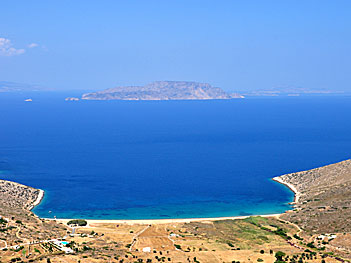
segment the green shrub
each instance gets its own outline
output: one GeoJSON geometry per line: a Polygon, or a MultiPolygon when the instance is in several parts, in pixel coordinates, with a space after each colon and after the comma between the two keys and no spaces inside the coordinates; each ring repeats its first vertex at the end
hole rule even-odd
{"type": "Polygon", "coordinates": [[[71,220],[67,222],[67,225],[72,225],[85,226],[87,225],[87,221],[82,219],[73,219],[75,220],[71,220]]]}
{"type": "Polygon", "coordinates": [[[294,234],[293,237],[299,240],[303,240],[303,238],[302,238],[296,234],[294,234]]]}
{"type": "Polygon", "coordinates": [[[174,244],[174,245],[177,249],[181,250],[181,246],[177,244],[174,244]]]}
{"type": "Polygon", "coordinates": [[[283,261],[283,258],[286,254],[285,253],[281,251],[277,251],[275,254],[275,256],[278,262],[279,261],[283,261]]]}
{"type": "Polygon", "coordinates": [[[315,248],[315,244],[314,246],[313,242],[311,242],[307,244],[307,247],[314,248],[315,248]]]}
{"type": "Polygon", "coordinates": [[[230,242],[227,242],[228,246],[233,247],[235,246],[230,242]]]}

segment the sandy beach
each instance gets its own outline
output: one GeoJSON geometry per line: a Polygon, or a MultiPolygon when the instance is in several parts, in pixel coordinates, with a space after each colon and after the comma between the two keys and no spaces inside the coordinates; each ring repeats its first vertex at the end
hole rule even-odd
{"type": "MultiPolygon", "coordinates": [[[[129,220],[98,220],[90,219],[86,220],[88,223],[88,227],[89,225],[98,224],[126,224],[130,225],[161,224],[181,223],[200,222],[204,222],[208,221],[209,222],[213,221],[226,220],[243,219],[247,218],[251,216],[272,217],[278,217],[282,214],[270,214],[266,215],[251,215],[243,216],[225,217],[203,218],[197,218],[175,219],[151,219],[129,220]]],[[[66,223],[69,221],[73,219],[56,219],[56,221],[60,223],[68,224],[66,223]]],[[[44,219],[51,220],[55,220],[50,218],[46,218],[44,219]]]]}

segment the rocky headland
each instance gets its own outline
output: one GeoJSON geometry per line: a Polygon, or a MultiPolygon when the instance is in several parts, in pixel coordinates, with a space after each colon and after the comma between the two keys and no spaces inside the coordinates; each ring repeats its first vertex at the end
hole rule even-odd
{"type": "Polygon", "coordinates": [[[282,218],[297,224],[306,231],[312,233],[351,232],[351,160],[344,161],[310,170],[283,175],[273,179],[287,185],[295,192],[297,198],[295,198],[294,210],[285,213],[282,218]]]}
{"type": "Polygon", "coordinates": [[[3,206],[11,208],[18,208],[31,209],[40,202],[43,197],[43,190],[37,189],[27,186],[15,182],[0,180],[0,206],[3,206]]]}

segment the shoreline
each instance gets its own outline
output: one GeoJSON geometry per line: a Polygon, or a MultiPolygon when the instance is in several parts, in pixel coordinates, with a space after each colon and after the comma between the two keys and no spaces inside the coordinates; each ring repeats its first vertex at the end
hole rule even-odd
{"type": "MultiPolygon", "coordinates": [[[[179,223],[202,222],[208,222],[224,220],[232,220],[243,219],[248,218],[253,216],[270,217],[275,217],[279,218],[283,214],[287,212],[286,210],[285,212],[276,214],[263,214],[253,215],[221,217],[199,218],[178,218],[156,219],[85,219],[88,223],[87,227],[93,224],[124,224],[131,225],[142,224],[140,225],[149,224],[164,224],[179,223]]],[[[295,204],[298,202],[300,195],[295,186],[291,184],[286,182],[278,176],[271,179],[289,188],[294,194],[294,201],[290,204],[295,204]]],[[[39,193],[37,199],[30,205],[29,210],[30,211],[36,206],[40,204],[44,197],[45,193],[43,189],[38,189],[39,193]]],[[[62,218],[44,218],[37,216],[40,218],[46,220],[52,220],[62,223],[66,224],[69,220],[79,219],[77,218],[70,219],[62,218]]]]}
{"type": "Polygon", "coordinates": [[[294,202],[293,200],[292,204],[297,204],[299,200],[301,194],[300,193],[296,188],[295,186],[290,183],[284,181],[281,177],[282,176],[280,176],[272,178],[272,180],[277,182],[289,188],[294,194],[294,202]]]}
{"type": "Polygon", "coordinates": [[[44,191],[40,189],[39,190],[38,188],[39,192],[38,196],[34,203],[33,202],[29,208],[29,212],[30,211],[36,206],[39,205],[42,200],[43,200],[44,196],[44,191]]]}
{"type": "MultiPolygon", "coordinates": [[[[270,217],[278,217],[282,214],[268,214],[266,215],[250,215],[244,216],[222,217],[204,218],[200,218],[166,219],[128,219],[124,220],[122,219],[118,220],[110,219],[84,219],[88,223],[86,227],[96,224],[120,224],[135,225],[158,224],[166,224],[179,223],[202,222],[208,222],[226,220],[245,219],[253,216],[270,217]]],[[[41,218],[47,220],[54,220],[59,223],[67,224],[67,222],[75,219],[61,219],[45,218],[41,218]]]]}

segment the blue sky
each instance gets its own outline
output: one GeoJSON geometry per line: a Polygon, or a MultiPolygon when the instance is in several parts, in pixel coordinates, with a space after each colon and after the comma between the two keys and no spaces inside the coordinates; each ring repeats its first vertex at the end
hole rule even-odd
{"type": "Polygon", "coordinates": [[[267,0],[197,1],[192,0],[164,1],[103,1],[27,1],[5,0],[0,3],[1,20],[0,27],[0,80],[37,84],[56,89],[71,89],[98,90],[121,85],[141,85],[156,80],[185,80],[207,82],[229,91],[242,90],[268,89],[279,87],[295,87],[342,90],[351,91],[351,1],[347,0],[290,0],[271,1],[267,0]]]}

